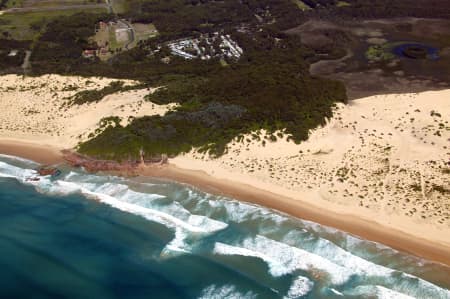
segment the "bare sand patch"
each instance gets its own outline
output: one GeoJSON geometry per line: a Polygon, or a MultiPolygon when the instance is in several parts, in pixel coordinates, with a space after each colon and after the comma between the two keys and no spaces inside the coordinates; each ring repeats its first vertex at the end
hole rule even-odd
{"type": "MultiPolygon", "coordinates": [[[[51,75],[33,78],[14,75],[0,76],[0,126],[0,138],[12,138],[18,140],[35,141],[61,148],[73,148],[81,141],[85,140],[98,129],[100,120],[107,117],[116,116],[121,118],[121,124],[125,125],[135,117],[141,117],[145,115],[161,115],[168,111],[174,105],[157,105],[144,100],[144,96],[153,90],[145,89],[135,90],[114,94],[107,96],[97,103],[69,106],[70,97],[79,91],[87,89],[100,89],[117,80],[102,78],[67,77],[56,75],[51,75]]],[[[135,85],[140,82],[122,80],[127,85],[135,85]]]]}
{"type": "MultiPolygon", "coordinates": [[[[194,151],[170,160],[169,166],[143,168],[141,174],[165,177],[197,185],[212,192],[219,191],[227,195],[265,205],[301,217],[339,228],[399,249],[449,264],[450,228],[450,90],[373,96],[353,101],[347,106],[339,105],[327,125],[312,132],[308,141],[296,144],[287,140],[287,135],[272,143],[263,131],[234,140],[226,154],[216,159],[194,151]]],[[[0,77],[0,152],[28,157],[45,163],[60,160],[58,149],[74,147],[80,140],[84,140],[98,128],[99,122],[104,117],[119,116],[124,126],[134,117],[166,113],[174,105],[160,106],[144,101],[144,97],[150,90],[138,90],[110,95],[97,103],[74,106],[67,106],[68,97],[83,89],[100,89],[110,84],[114,79],[49,76],[30,78],[9,75],[0,77]]],[[[138,84],[133,81],[125,81],[126,85],[138,84]]]]}
{"type": "Polygon", "coordinates": [[[325,127],[315,130],[307,141],[297,145],[283,137],[276,142],[266,142],[265,146],[250,135],[245,137],[241,142],[233,141],[227,154],[217,159],[194,152],[169,160],[178,168],[201,170],[214,177],[236,181],[302,201],[322,208],[351,214],[449,245],[450,223],[450,90],[445,91],[375,96],[353,101],[347,106],[339,105],[334,116],[325,127]]]}

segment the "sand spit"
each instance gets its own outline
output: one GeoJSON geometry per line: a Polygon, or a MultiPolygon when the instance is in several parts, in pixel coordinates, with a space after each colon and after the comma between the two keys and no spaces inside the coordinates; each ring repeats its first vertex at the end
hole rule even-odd
{"type": "MultiPolygon", "coordinates": [[[[38,77],[25,77],[14,75],[7,75],[0,77],[0,132],[0,138],[5,139],[21,140],[49,145],[59,148],[74,148],[80,141],[85,140],[99,128],[99,123],[102,118],[113,116],[119,116],[122,120],[122,125],[126,125],[133,117],[140,117],[147,115],[163,114],[174,105],[158,105],[147,102],[143,98],[152,90],[146,89],[135,90],[109,95],[98,103],[68,106],[70,97],[82,90],[99,90],[113,82],[118,80],[102,78],[67,77],[56,75],[50,75],[38,77]]],[[[121,80],[127,85],[135,85],[140,82],[128,80],[121,80]]]]}

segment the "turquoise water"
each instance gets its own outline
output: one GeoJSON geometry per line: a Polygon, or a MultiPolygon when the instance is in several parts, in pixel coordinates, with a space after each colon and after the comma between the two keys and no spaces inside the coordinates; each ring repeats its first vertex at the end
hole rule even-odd
{"type": "Polygon", "coordinates": [[[204,193],[184,185],[156,180],[141,182],[117,177],[86,174],[79,170],[65,169],[57,180],[45,178],[35,182],[26,179],[34,176],[35,162],[0,155],[0,298],[277,298],[450,298],[448,268],[401,253],[376,243],[365,241],[339,231],[310,222],[301,220],[260,207],[204,193]]]}

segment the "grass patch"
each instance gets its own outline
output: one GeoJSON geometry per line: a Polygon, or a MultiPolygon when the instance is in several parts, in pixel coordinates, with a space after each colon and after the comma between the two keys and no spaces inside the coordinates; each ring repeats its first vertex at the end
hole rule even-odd
{"type": "Polygon", "coordinates": [[[344,1],[338,1],[336,4],[337,7],[348,7],[352,5],[348,2],[344,1]]]}
{"type": "Polygon", "coordinates": [[[124,86],[124,82],[120,81],[114,81],[107,86],[99,90],[84,90],[77,93],[71,97],[70,105],[80,105],[88,103],[93,103],[98,102],[104,98],[105,96],[113,94],[119,92],[123,92],[137,89],[141,89],[145,87],[144,85],[124,86]]]}
{"type": "MultiPolygon", "coordinates": [[[[6,13],[0,16],[0,32],[8,32],[10,38],[18,40],[32,40],[36,39],[41,30],[50,22],[61,17],[69,16],[85,11],[82,9],[75,9],[73,10],[50,11],[40,12],[6,13]]],[[[90,9],[89,12],[94,13],[104,13],[105,9],[90,9]]]]}
{"type": "Polygon", "coordinates": [[[127,12],[129,9],[129,5],[127,2],[127,0],[111,0],[114,13],[118,14],[122,14],[127,12]]]}
{"type": "Polygon", "coordinates": [[[304,11],[309,10],[313,9],[312,8],[302,1],[300,0],[293,0],[293,1],[297,6],[300,10],[304,11]]]}
{"type": "Polygon", "coordinates": [[[368,60],[373,61],[386,61],[391,60],[395,58],[395,56],[391,51],[391,45],[387,44],[382,44],[384,45],[376,45],[369,47],[367,51],[366,52],[366,56],[368,60]]]}
{"type": "Polygon", "coordinates": [[[21,7],[23,5],[24,1],[25,0],[5,0],[0,2],[2,2],[1,6],[0,4],[0,9],[8,9],[16,7],[21,7]]]}

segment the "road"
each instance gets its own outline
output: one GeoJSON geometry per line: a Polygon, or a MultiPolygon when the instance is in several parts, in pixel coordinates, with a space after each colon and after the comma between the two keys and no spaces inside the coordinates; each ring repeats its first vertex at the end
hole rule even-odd
{"type": "Polygon", "coordinates": [[[26,57],[25,55],[24,61],[21,67],[22,67],[25,75],[27,75],[30,70],[31,66],[30,62],[30,58],[32,53],[32,51],[28,50],[26,52],[26,57]]]}
{"type": "Polygon", "coordinates": [[[127,22],[123,20],[119,20],[118,23],[120,23],[126,26],[130,32],[131,33],[130,40],[127,44],[124,45],[124,48],[127,49],[135,40],[135,32],[133,26],[127,22]]]}
{"type": "Polygon", "coordinates": [[[113,14],[114,14],[113,5],[112,0],[105,0],[108,12],[108,13],[113,14]]]}
{"type": "Polygon", "coordinates": [[[14,8],[8,9],[2,12],[6,13],[14,13],[33,12],[37,12],[54,11],[67,10],[92,9],[103,8],[107,8],[109,7],[105,4],[87,4],[83,5],[66,5],[50,7],[36,7],[14,8]]]}

